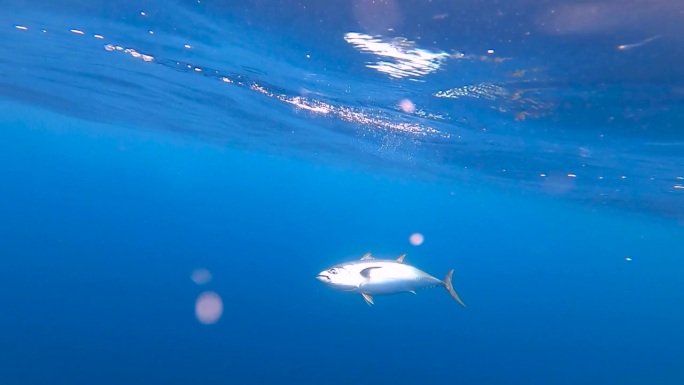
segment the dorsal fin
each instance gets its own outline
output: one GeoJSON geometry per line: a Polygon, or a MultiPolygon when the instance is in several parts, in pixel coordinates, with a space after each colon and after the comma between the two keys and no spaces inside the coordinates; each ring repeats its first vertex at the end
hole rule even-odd
{"type": "Polygon", "coordinates": [[[369,260],[373,259],[373,258],[370,252],[369,252],[365,254],[364,254],[360,260],[369,260]]]}
{"type": "Polygon", "coordinates": [[[406,254],[403,254],[399,256],[396,260],[398,262],[403,263],[406,256],[406,254]]]}

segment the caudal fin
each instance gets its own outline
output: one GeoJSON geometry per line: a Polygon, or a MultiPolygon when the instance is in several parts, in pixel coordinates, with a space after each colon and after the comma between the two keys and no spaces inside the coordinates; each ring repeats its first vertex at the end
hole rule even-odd
{"type": "Polygon", "coordinates": [[[466,307],[466,306],[460,298],[453,288],[452,283],[452,278],[454,270],[452,269],[447,273],[446,277],[443,282],[444,287],[445,287],[451,296],[459,303],[463,306],[466,307]]]}

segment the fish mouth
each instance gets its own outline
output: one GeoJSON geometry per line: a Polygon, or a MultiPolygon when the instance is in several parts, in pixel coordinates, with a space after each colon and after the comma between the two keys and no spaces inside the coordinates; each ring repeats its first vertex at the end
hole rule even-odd
{"type": "Polygon", "coordinates": [[[316,276],[316,279],[322,282],[326,283],[330,282],[330,278],[329,277],[325,275],[320,274],[316,276]]]}

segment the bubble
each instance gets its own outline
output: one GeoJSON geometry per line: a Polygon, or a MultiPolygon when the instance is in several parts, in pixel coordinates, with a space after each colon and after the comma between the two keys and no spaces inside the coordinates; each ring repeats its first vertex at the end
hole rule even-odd
{"type": "Polygon", "coordinates": [[[215,324],[220,318],[223,311],[223,304],[221,298],[217,293],[210,291],[206,291],[199,295],[196,301],[195,308],[195,315],[199,322],[205,324],[215,324]]]}
{"type": "Polygon", "coordinates": [[[212,278],[212,274],[206,269],[197,269],[192,272],[191,277],[192,281],[199,285],[202,285],[208,283],[212,278]]]}
{"type": "Polygon", "coordinates": [[[424,236],[420,233],[414,233],[410,235],[409,240],[412,245],[417,246],[421,245],[424,241],[424,236]]]}

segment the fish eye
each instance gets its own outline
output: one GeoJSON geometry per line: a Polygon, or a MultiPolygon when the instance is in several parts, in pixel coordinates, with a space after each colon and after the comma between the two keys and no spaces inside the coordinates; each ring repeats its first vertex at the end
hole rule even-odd
{"type": "Polygon", "coordinates": [[[330,269],[328,272],[331,274],[337,274],[337,269],[330,269]]]}

